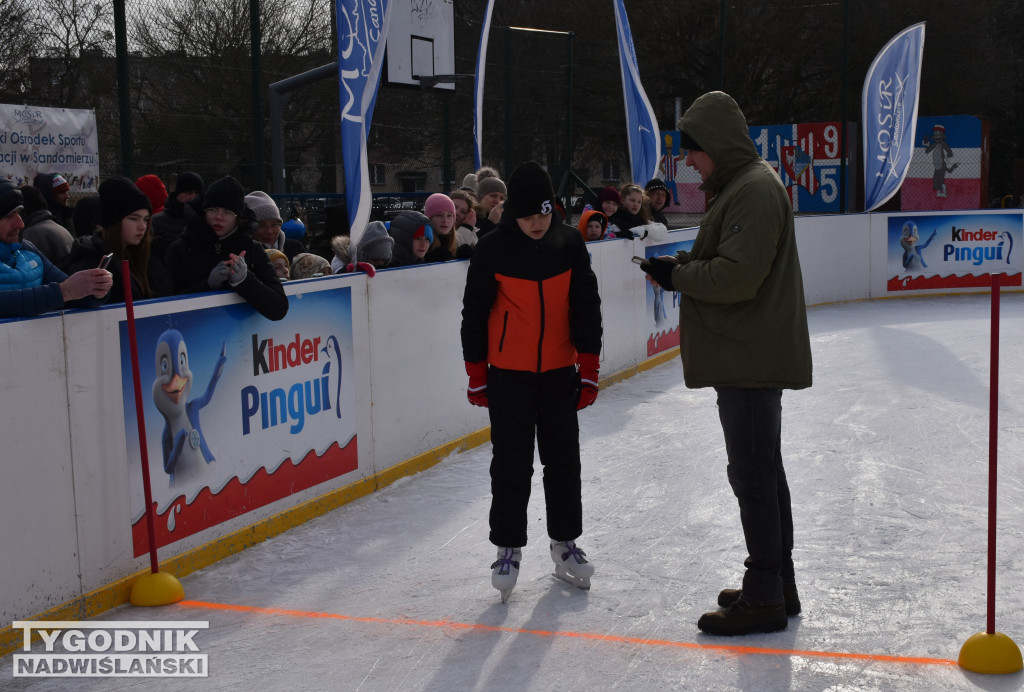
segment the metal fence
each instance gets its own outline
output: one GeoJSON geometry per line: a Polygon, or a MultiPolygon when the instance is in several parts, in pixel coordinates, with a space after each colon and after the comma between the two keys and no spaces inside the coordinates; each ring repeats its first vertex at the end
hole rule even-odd
{"type": "MultiPolygon", "coordinates": [[[[9,103],[96,109],[103,176],[156,174],[170,187],[178,173],[192,169],[208,180],[232,173],[249,189],[270,189],[269,85],[336,60],[332,2],[328,0],[3,0],[10,41],[0,51],[0,98],[9,103]]],[[[720,87],[736,96],[751,122],[769,124],[857,121],[860,82],[873,55],[893,33],[924,15],[929,21],[922,114],[980,113],[991,125],[991,198],[1014,191],[1009,179],[1013,152],[1024,140],[1015,104],[1021,103],[1020,50],[1007,28],[1024,15],[1017,2],[998,2],[1007,27],[984,20],[985,13],[967,3],[909,1],[894,9],[877,1],[803,4],[797,19],[783,2],[754,7],[712,0],[684,4],[631,0],[628,8],[642,77],[662,128],[670,129],[681,109],[702,92],[720,87]],[[967,60],[932,46],[975,45],[967,60]],[[999,65],[979,71],[971,59],[999,65]]],[[[579,0],[558,3],[526,0],[497,4],[487,60],[484,160],[506,175],[517,162],[532,158],[547,165],[557,185],[567,178],[566,198],[580,194],[576,176],[594,188],[630,182],[614,22],[610,8],[579,0]],[[508,26],[540,26],[558,33],[525,32],[508,26]]],[[[369,140],[372,188],[376,196],[427,193],[455,186],[472,168],[472,81],[456,83],[454,91],[391,86],[382,82],[369,140]]],[[[288,193],[335,193],[345,189],[340,165],[338,80],[327,79],[296,91],[285,106],[282,132],[288,193]]],[[[455,0],[455,73],[473,73],[484,2],[455,0]]],[[[953,179],[975,169],[983,177],[981,149],[955,151],[953,179]]],[[[702,211],[703,197],[696,195],[670,209],[673,214],[693,215],[702,211]]],[[[681,160],[674,161],[677,177],[689,175],[681,160]]],[[[852,139],[848,153],[854,161],[861,149],[852,139]]],[[[910,203],[918,208],[942,197],[910,203]]],[[[982,192],[976,206],[988,206],[982,192]]]]}

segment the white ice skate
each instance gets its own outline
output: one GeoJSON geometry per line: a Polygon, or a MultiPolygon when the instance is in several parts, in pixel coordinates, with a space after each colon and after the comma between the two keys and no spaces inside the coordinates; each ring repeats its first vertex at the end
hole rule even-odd
{"type": "Polygon", "coordinates": [[[502,603],[507,603],[509,597],[517,582],[521,557],[521,548],[499,547],[497,553],[498,559],[491,565],[492,571],[492,586],[500,591],[502,603]]]}
{"type": "Polygon", "coordinates": [[[594,573],[594,567],[585,557],[585,553],[576,545],[573,540],[561,542],[550,542],[551,557],[555,564],[554,576],[572,585],[584,590],[590,590],[591,578],[594,573]]]}

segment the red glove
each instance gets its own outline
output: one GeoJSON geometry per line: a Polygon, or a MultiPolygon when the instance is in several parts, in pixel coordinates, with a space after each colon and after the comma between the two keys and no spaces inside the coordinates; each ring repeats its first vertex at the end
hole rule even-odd
{"type": "Polygon", "coordinates": [[[349,273],[356,272],[363,272],[367,274],[369,278],[374,278],[376,270],[373,265],[363,262],[359,262],[355,264],[349,263],[344,270],[349,273]]]}
{"type": "Polygon", "coordinates": [[[473,362],[467,362],[465,364],[467,374],[469,375],[469,385],[467,391],[467,398],[470,403],[476,406],[488,407],[489,403],[487,393],[487,364],[485,361],[473,362]]]}
{"type": "Polygon", "coordinates": [[[577,406],[578,411],[594,403],[598,394],[599,370],[599,355],[589,353],[579,353],[577,359],[579,377],[580,381],[577,406]]]}

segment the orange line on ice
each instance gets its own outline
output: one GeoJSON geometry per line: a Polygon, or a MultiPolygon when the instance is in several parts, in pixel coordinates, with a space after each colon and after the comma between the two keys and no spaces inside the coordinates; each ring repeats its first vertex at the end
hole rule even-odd
{"type": "Polygon", "coordinates": [[[184,600],[177,605],[206,609],[310,619],[326,619],[392,625],[442,628],[528,634],[537,636],[573,638],[598,641],[721,652],[739,655],[768,655],[844,659],[923,665],[957,665],[956,661],[948,659],[839,652],[782,649],[695,643],[581,632],[534,630],[441,620],[435,621],[400,618],[376,618],[329,613],[184,600]]]}

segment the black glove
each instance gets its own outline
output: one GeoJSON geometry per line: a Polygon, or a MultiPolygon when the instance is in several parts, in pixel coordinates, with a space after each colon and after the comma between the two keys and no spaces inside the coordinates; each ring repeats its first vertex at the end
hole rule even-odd
{"type": "Polygon", "coordinates": [[[621,229],[614,233],[616,238],[633,239],[635,238],[635,234],[630,230],[625,229],[621,229]]]}
{"type": "Polygon", "coordinates": [[[670,260],[657,257],[653,257],[640,264],[640,268],[649,275],[664,289],[668,291],[675,291],[673,286],[671,277],[673,269],[680,265],[670,260]]]}

